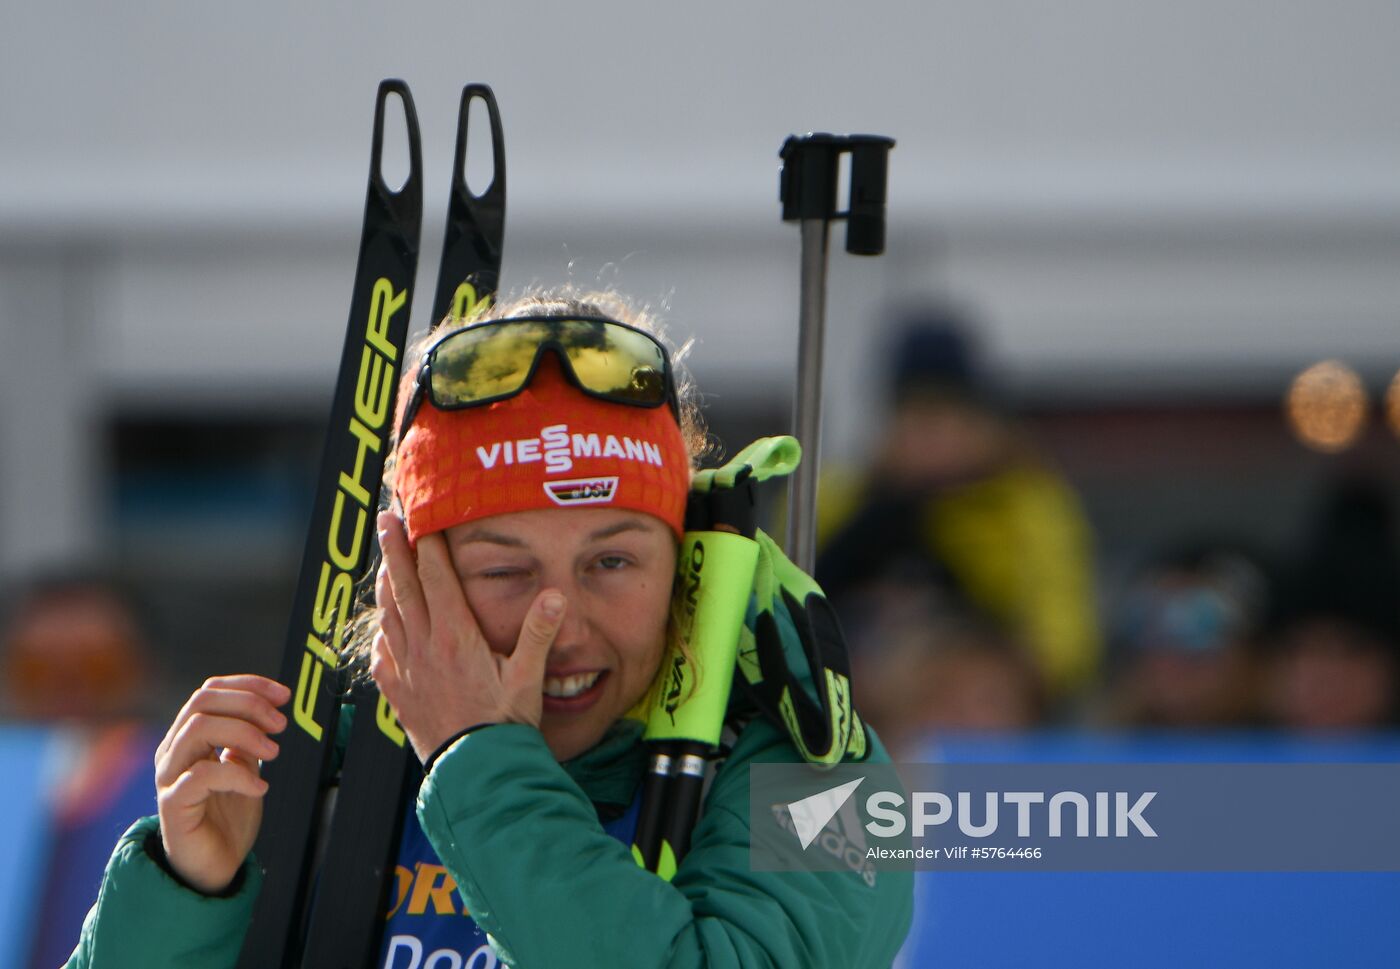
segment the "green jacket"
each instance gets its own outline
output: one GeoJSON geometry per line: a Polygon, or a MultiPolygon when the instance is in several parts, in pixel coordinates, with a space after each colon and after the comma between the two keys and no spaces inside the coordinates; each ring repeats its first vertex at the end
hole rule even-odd
{"type": "MultiPolygon", "coordinates": [[[[750,871],[748,765],[800,760],[789,740],[766,721],[756,719],[745,728],[710,787],[690,850],[670,884],[637,867],[627,847],[601,829],[595,804],[629,804],[646,760],[638,726],[624,720],[595,748],[563,766],[554,760],[537,729],[508,723],[470,732],[437,760],[418,792],[417,813],[424,830],[470,911],[506,963],[519,969],[563,966],[672,967],[884,967],[890,964],[909,929],[912,913],[912,875],[880,871],[872,887],[854,873],[750,871]]],[[[240,889],[229,898],[207,898],[179,885],[151,856],[147,842],[157,831],[154,817],[136,823],[119,842],[68,969],[175,969],[232,967],[259,888],[258,866],[250,860],[240,889]]],[[[888,762],[884,750],[875,739],[871,760],[888,762]]]]}

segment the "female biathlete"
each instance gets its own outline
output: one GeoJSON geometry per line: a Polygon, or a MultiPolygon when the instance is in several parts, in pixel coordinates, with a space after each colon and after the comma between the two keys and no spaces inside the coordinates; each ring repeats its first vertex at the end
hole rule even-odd
{"type": "MultiPolygon", "coordinates": [[[[896,872],[754,872],[749,862],[748,766],[755,762],[802,762],[788,736],[765,718],[747,718],[709,788],[689,852],[669,882],[638,867],[629,849],[646,754],[634,710],[656,677],[667,639],[677,552],[695,455],[703,444],[692,387],[678,378],[651,321],[613,296],[562,294],[500,304],[469,325],[443,324],[402,386],[398,437],[388,475],[397,503],[377,520],[383,559],[376,585],[378,607],[361,616],[355,646],[396,711],[424,773],[405,824],[379,965],[391,969],[707,966],[889,966],[907,932],[912,908],[911,876],[896,872]]],[[[141,820],[119,841],[69,967],[233,967],[260,883],[251,855],[267,788],[257,764],[276,757],[289,690],[271,679],[237,674],[210,679],[183,705],[155,757],[158,817],[141,820]]],[[[872,734],[866,757],[887,759],[872,734]]]]}

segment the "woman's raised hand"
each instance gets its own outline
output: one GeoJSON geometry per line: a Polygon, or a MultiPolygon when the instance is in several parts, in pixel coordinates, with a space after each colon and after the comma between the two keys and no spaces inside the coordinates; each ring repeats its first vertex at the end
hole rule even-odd
{"type": "Polygon", "coordinates": [[[286,718],[277,708],[290,700],[290,689],[276,681],[256,675],[212,677],[192,695],[177,716],[155,754],[155,774],[162,841],[171,868],[190,885],[207,893],[217,893],[230,884],[253,846],[260,824],[267,784],[259,775],[259,762],[277,757],[279,746],[270,736],[285,729],[286,718]]]}
{"type": "Polygon", "coordinates": [[[416,557],[398,516],[381,512],[377,525],[384,559],[377,576],[376,595],[381,612],[380,627],[372,646],[371,673],[385,698],[391,703],[420,761],[425,761],[444,743],[467,727],[482,723],[517,722],[539,727],[543,705],[542,694],[547,658],[567,607],[564,595],[556,590],[544,589],[528,608],[514,651],[507,656],[493,652],[473,616],[442,534],[425,535],[417,542],[416,557]]]}

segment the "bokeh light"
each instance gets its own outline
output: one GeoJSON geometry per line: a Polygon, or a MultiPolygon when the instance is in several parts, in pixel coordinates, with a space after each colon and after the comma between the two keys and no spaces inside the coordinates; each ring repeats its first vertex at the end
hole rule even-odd
{"type": "Polygon", "coordinates": [[[1393,433],[1400,438],[1400,370],[1392,379],[1386,393],[1384,403],[1387,422],[1393,433]]]}
{"type": "Polygon", "coordinates": [[[1355,371],[1341,361],[1325,360],[1310,366],[1295,377],[1289,389],[1285,403],[1286,416],[1296,436],[1308,447],[1327,453],[1339,452],[1353,444],[1360,434],[1366,420],[1367,396],[1363,383],[1355,371]]]}

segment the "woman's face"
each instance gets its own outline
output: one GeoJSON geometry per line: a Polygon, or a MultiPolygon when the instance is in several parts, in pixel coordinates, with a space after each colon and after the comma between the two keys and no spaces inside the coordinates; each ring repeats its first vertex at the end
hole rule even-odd
{"type": "Polygon", "coordinates": [[[660,662],[665,642],[677,545],[671,530],[653,515],[614,509],[550,509],[497,515],[450,528],[444,534],[470,608],[491,648],[502,655],[513,653],[527,609],[540,591],[553,587],[567,599],[565,615],[546,662],[541,732],[557,760],[567,760],[589,749],[648,690],[660,662]]]}

